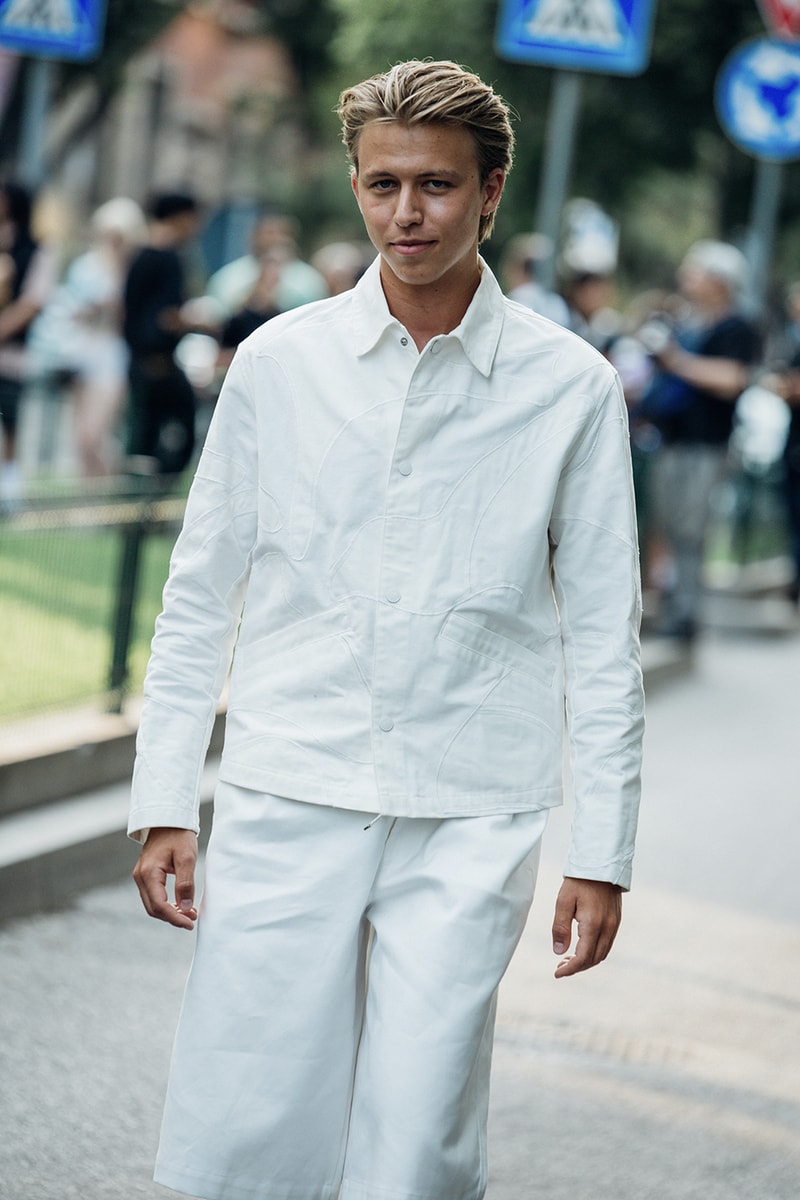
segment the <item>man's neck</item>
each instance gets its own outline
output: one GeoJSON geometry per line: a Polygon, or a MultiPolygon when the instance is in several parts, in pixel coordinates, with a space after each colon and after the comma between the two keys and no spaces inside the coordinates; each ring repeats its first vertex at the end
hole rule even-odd
{"type": "Polygon", "coordinates": [[[704,327],[708,328],[718,324],[733,313],[733,308],[729,302],[724,303],[712,304],[701,306],[695,306],[695,312],[698,323],[704,327]]]}
{"type": "Polygon", "coordinates": [[[480,282],[480,269],[477,264],[474,279],[461,281],[458,287],[445,280],[428,285],[409,285],[400,280],[382,263],[381,268],[381,282],[390,312],[408,331],[420,351],[436,336],[450,332],[460,324],[474,296],[480,282]]]}

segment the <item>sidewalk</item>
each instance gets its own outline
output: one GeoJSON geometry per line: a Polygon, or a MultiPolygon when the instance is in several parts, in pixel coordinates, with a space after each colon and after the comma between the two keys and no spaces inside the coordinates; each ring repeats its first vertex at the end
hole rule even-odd
{"type": "Polygon", "coordinates": [[[501,991],[494,1075],[492,1181],[486,1200],[517,1200],[531,1194],[554,1200],[796,1200],[800,1193],[800,1042],[800,935],[796,925],[733,914],[725,908],[637,885],[626,904],[624,924],[612,956],[604,966],[571,981],[552,981],[549,948],[550,906],[560,878],[554,859],[541,874],[533,915],[501,991]]]}

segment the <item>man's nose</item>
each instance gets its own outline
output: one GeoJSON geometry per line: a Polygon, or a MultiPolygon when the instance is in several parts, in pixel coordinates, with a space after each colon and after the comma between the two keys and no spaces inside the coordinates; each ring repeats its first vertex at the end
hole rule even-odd
{"type": "Polygon", "coordinates": [[[394,219],[397,224],[404,227],[420,223],[422,216],[416,189],[410,187],[401,189],[398,194],[394,219]]]}

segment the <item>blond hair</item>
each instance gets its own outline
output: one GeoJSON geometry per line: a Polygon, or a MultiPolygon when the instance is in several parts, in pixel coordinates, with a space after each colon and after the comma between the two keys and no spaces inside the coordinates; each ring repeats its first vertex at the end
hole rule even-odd
{"type": "MultiPolygon", "coordinates": [[[[446,124],[465,128],[472,134],[481,184],[485,183],[492,171],[498,168],[507,174],[513,162],[514,137],[508,107],[500,96],[477,76],[454,62],[410,60],[396,65],[387,72],[372,77],[342,92],[337,111],[342,123],[342,137],[353,173],[358,171],[358,149],[361,132],[368,123],[396,121],[407,124],[446,124]]],[[[494,211],[481,217],[479,241],[484,241],[491,233],[495,218],[494,211]]]]}

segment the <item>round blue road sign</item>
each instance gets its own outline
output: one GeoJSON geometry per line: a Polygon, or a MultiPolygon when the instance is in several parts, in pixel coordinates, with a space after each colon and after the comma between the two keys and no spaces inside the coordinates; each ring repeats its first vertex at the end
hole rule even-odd
{"type": "Polygon", "coordinates": [[[720,122],[730,139],[743,150],[759,158],[774,161],[787,161],[800,157],[800,45],[766,38],[744,43],[730,54],[723,64],[717,78],[715,93],[716,106],[720,122]]]}

